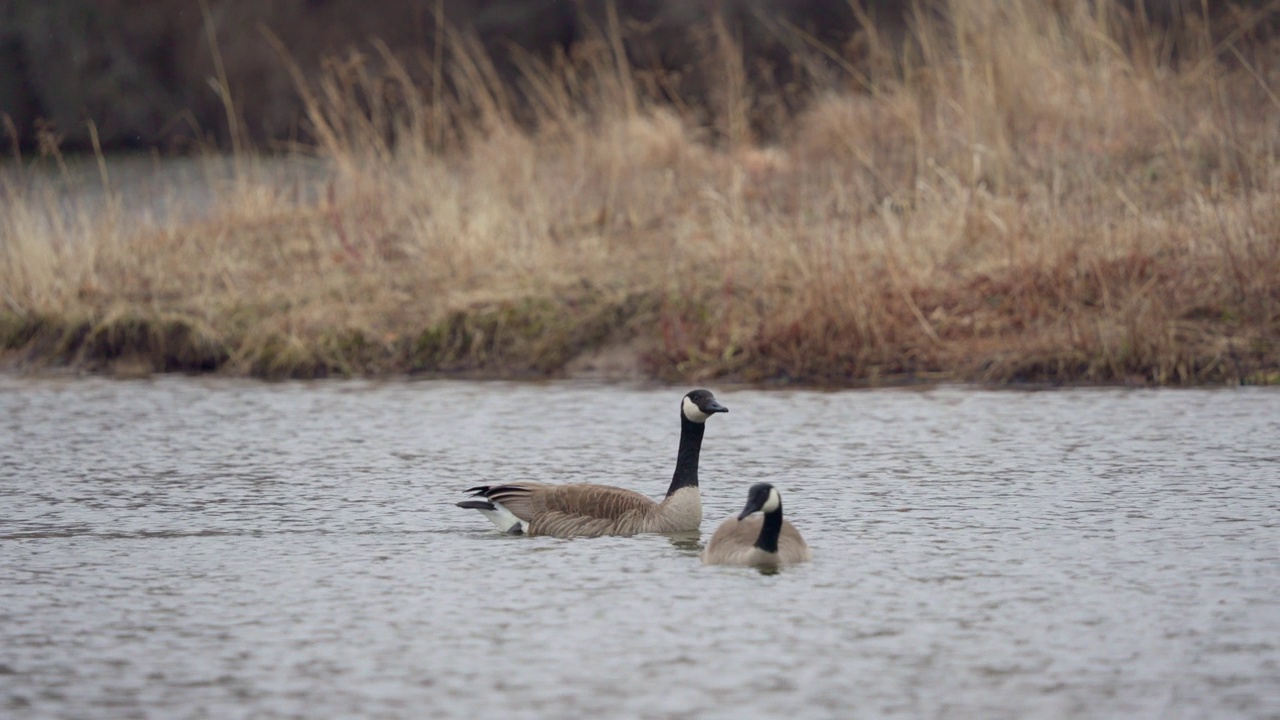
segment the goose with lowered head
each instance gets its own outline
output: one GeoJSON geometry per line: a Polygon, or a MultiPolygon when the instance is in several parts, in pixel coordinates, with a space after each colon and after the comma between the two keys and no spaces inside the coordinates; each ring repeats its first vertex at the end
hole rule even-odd
{"type": "Polygon", "coordinates": [[[805,562],[812,559],[812,553],[797,529],[783,518],[781,497],[776,488],[768,483],[757,483],[750,488],[746,505],[739,515],[726,519],[715,532],[702,554],[704,564],[749,566],[771,568],[805,562]]]}

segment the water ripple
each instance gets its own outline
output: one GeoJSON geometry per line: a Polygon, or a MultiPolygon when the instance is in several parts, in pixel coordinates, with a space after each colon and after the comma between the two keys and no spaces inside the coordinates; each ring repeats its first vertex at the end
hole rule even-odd
{"type": "Polygon", "coordinates": [[[661,494],[674,462],[679,390],[609,386],[426,382],[260,383],[175,377],[151,381],[31,380],[0,378],[0,712],[20,717],[724,717],[1274,717],[1280,702],[1279,458],[1264,438],[1280,437],[1280,394],[1273,390],[989,392],[955,388],[885,392],[718,391],[731,413],[709,424],[701,472],[707,516],[703,535],[570,540],[501,537],[476,515],[451,506],[466,486],[492,480],[596,481],[661,494]],[[815,562],[772,575],[699,565],[696,552],[714,525],[740,509],[750,482],[779,484],[790,516],[815,548],[815,562]]]}

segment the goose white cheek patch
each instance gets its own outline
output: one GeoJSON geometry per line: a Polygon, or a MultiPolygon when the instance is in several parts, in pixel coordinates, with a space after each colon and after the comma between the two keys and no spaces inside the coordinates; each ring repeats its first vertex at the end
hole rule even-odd
{"type": "Polygon", "coordinates": [[[702,423],[710,416],[703,412],[687,395],[683,400],[682,410],[685,417],[693,422],[702,423]]]}
{"type": "Polygon", "coordinates": [[[769,496],[762,508],[763,512],[768,513],[777,510],[780,504],[780,498],[776,489],[771,488],[769,492],[769,496]]]}

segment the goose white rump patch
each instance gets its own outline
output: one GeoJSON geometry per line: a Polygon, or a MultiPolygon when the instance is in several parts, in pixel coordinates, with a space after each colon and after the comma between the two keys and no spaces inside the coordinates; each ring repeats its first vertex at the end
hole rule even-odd
{"type": "Polygon", "coordinates": [[[490,501],[494,508],[493,510],[479,509],[482,514],[487,518],[503,533],[513,533],[517,532],[524,533],[528,532],[528,523],[520,519],[512,513],[499,502],[490,501]]]}

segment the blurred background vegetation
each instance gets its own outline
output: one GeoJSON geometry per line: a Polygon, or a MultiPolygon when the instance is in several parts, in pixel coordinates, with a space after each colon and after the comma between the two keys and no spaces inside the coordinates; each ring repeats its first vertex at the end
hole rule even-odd
{"type": "MultiPolygon", "coordinates": [[[[357,57],[373,66],[392,57],[423,87],[431,87],[448,36],[467,38],[492,59],[499,81],[514,86],[531,59],[551,63],[593,38],[617,35],[642,88],[696,119],[714,115],[724,77],[716,33],[726,33],[740,47],[747,81],[756,92],[750,123],[767,137],[818,87],[829,88],[833,77],[856,85],[857,74],[842,64],[872,61],[877,44],[894,44],[922,15],[945,12],[945,4],[928,0],[383,0],[374,4],[350,0],[278,0],[273,2],[161,0],[0,0],[0,113],[8,117],[8,133],[29,148],[54,140],[64,148],[89,149],[91,119],[103,148],[183,148],[199,142],[225,144],[231,131],[218,81],[223,76],[236,112],[236,132],[259,147],[308,138],[304,107],[290,63],[306,78],[315,78],[330,64],[357,57]]],[[[1210,19],[1210,33],[1236,33],[1235,41],[1272,34],[1277,23],[1265,0],[1126,0],[1120,3],[1138,23],[1164,29],[1210,19]]],[[[1043,0],[1046,6],[1072,6],[1067,0],[1043,0]]]]}
{"type": "Polygon", "coordinates": [[[0,1],[0,134],[7,132],[11,160],[0,161],[0,366],[66,366],[124,374],[187,371],[282,377],[416,373],[508,377],[578,375],[845,385],[947,380],[991,383],[1280,384],[1280,0],[1008,0],[434,1],[277,0],[272,2],[0,1]]]}

